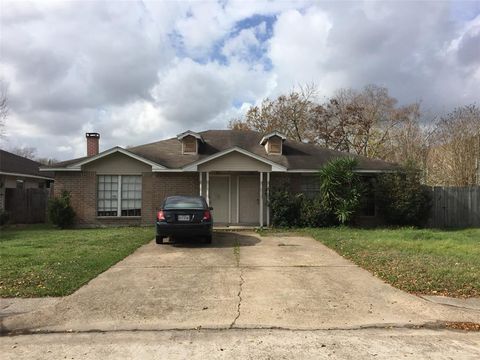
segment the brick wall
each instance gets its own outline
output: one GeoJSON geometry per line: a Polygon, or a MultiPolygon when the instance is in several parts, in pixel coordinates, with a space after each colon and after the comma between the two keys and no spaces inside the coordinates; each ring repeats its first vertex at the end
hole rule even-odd
{"type": "Polygon", "coordinates": [[[65,190],[69,191],[71,195],[71,202],[76,214],[75,224],[79,227],[98,226],[152,225],[155,219],[157,210],[160,206],[166,196],[177,195],[198,195],[199,191],[199,181],[197,173],[143,173],[142,184],[142,217],[122,217],[118,218],[114,217],[108,217],[98,218],[96,215],[96,193],[97,181],[96,172],[56,172],[55,179],[54,196],[59,196],[65,190]]]}
{"type": "Polygon", "coordinates": [[[95,223],[96,213],[96,172],[56,172],[55,177],[54,196],[57,197],[65,190],[69,191],[71,196],[71,204],[75,211],[76,215],[75,223],[80,226],[83,226],[95,223]]]}
{"type": "Polygon", "coordinates": [[[156,211],[161,205],[165,197],[176,195],[199,195],[199,177],[197,173],[143,173],[142,196],[142,224],[153,224],[156,216],[156,211]]]}

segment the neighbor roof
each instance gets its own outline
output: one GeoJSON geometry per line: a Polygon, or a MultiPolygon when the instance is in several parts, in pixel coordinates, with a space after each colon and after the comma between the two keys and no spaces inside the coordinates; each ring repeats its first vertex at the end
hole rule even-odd
{"type": "Polygon", "coordinates": [[[40,174],[39,168],[42,164],[24,157],[8,152],[4,150],[0,150],[0,173],[10,175],[23,175],[27,177],[49,178],[53,180],[53,173],[49,172],[41,172],[40,174]]]}
{"type": "MultiPolygon", "coordinates": [[[[334,158],[343,157],[352,157],[358,160],[357,170],[374,171],[385,171],[397,169],[397,165],[380,160],[324,148],[320,146],[286,139],[283,144],[283,155],[270,155],[265,152],[265,148],[260,144],[263,134],[255,131],[245,130],[210,130],[197,133],[203,138],[204,142],[199,144],[199,154],[182,154],[182,143],[176,138],[177,137],[129,148],[128,151],[169,169],[180,169],[190,164],[207,158],[215,154],[235,147],[243,149],[258,156],[285,167],[288,171],[317,170],[334,158]]],[[[60,168],[76,164],[88,158],[84,157],[55,164],[53,168],[60,168]]]]}

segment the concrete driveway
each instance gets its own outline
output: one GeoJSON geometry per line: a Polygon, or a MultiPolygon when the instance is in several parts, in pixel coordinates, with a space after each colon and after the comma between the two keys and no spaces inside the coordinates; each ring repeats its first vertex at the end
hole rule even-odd
{"type": "Polygon", "coordinates": [[[4,318],[2,325],[4,331],[70,331],[153,330],[255,328],[324,330],[393,327],[398,328],[428,324],[432,326],[441,321],[465,321],[480,322],[480,311],[463,309],[433,303],[395,289],[343,258],[313,239],[305,237],[261,237],[253,233],[216,233],[212,245],[206,246],[191,244],[165,246],[149,243],[93,280],[73,294],[50,305],[28,313],[4,318]]]}

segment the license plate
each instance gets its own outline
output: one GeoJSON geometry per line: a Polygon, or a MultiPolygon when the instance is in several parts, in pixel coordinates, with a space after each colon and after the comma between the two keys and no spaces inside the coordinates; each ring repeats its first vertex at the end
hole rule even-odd
{"type": "Polygon", "coordinates": [[[178,215],[178,221],[190,221],[190,215],[178,215]]]}

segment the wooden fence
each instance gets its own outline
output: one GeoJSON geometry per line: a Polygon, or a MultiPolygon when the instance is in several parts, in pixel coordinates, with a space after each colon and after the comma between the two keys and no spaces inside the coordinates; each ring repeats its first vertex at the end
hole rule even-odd
{"type": "Polygon", "coordinates": [[[453,228],[480,227],[480,186],[472,186],[468,187],[435,187],[431,188],[432,194],[432,204],[431,215],[428,223],[430,227],[437,228],[453,228]]]}
{"type": "Polygon", "coordinates": [[[16,224],[44,223],[47,219],[47,208],[49,196],[49,189],[39,189],[37,188],[25,189],[7,188],[5,192],[5,210],[9,212],[9,222],[16,224]]]}

